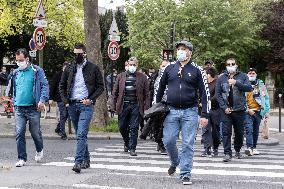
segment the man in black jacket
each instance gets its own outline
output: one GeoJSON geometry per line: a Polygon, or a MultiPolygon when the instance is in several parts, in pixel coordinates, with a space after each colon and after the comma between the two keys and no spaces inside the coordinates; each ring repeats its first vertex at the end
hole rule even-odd
{"type": "Polygon", "coordinates": [[[64,70],[69,64],[68,62],[64,62],[62,70],[61,70],[54,75],[52,84],[50,86],[50,97],[49,102],[50,106],[54,101],[58,103],[57,104],[59,111],[59,121],[55,130],[56,133],[60,136],[61,136],[61,139],[66,140],[67,138],[67,136],[65,130],[65,123],[68,117],[68,112],[66,107],[64,103],[62,102],[59,91],[59,86],[62,74],[64,70]]]}
{"type": "Polygon", "coordinates": [[[95,103],[97,98],[101,95],[104,89],[103,79],[102,74],[98,66],[90,62],[86,58],[86,47],[82,44],[76,44],[74,49],[75,57],[75,64],[70,65],[65,69],[61,78],[60,87],[60,95],[62,100],[66,106],[68,110],[69,115],[73,123],[75,129],[77,141],[77,147],[76,151],[75,164],[72,170],[77,173],[81,173],[81,168],[85,169],[90,167],[90,158],[88,149],[87,138],[90,123],[93,116],[94,108],[95,103]]]}
{"type": "Polygon", "coordinates": [[[223,74],[220,75],[217,81],[216,88],[216,93],[218,102],[221,109],[221,120],[223,124],[223,140],[224,153],[225,155],[223,161],[227,162],[231,161],[232,155],[231,145],[232,125],[233,125],[235,135],[234,140],[235,157],[239,159],[242,158],[240,151],[243,144],[244,124],[246,105],[246,99],[245,92],[249,92],[252,91],[252,87],[246,74],[241,72],[237,68],[237,64],[235,58],[230,58],[226,60],[226,69],[223,74]]]}
{"type": "Polygon", "coordinates": [[[195,138],[198,126],[198,90],[202,103],[202,111],[199,125],[206,126],[208,122],[208,114],[210,110],[210,97],[206,75],[202,68],[193,63],[191,58],[193,49],[193,45],[187,41],[181,41],[176,44],[178,61],[174,64],[169,65],[165,70],[160,81],[159,88],[157,92],[156,99],[157,103],[161,101],[167,85],[167,101],[170,111],[164,122],[163,141],[171,161],[171,165],[168,171],[168,175],[174,175],[176,168],[180,164],[180,177],[184,185],[192,184],[191,179],[192,161],[193,159],[195,138]],[[179,155],[176,142],[180,131],[181,132],[182,138],[182,148],[179,155]]]}

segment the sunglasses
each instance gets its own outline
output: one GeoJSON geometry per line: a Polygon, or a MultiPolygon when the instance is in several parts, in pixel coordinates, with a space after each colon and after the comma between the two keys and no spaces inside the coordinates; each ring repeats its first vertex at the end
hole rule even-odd
{"type": "Polygon", "coordinates": [[[237,63],[233,63],[229,64],[231,63],[227,64],[229,63],[225,64],[228,66],[235,66],[236,64],[237,63]]]}

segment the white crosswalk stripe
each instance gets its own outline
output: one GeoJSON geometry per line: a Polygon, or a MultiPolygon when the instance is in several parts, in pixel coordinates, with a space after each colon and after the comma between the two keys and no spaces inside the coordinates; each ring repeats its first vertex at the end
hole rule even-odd
{"type": "MultiPolygon", "coordinates": [[[[282,146],[269,147],[261,146],[257,149],[262,153],[258,156],[246,157],[246,156],[242,159],[234,159],[229,163],[222,163],[222,149],[219,150],[220,157],[213,158],[203,157],[199,156],[203,150],[200,145],[196,145],[194,159],[192,174],[195,175],[205,175],[228,176],[241,176],[261,179],[262,178],[284,178],[284,151],[282,146]]],[[[96,169],[102,169],[114,171],[120,174],[134,174],[149,172],[162,174],[167,177],[167,172],[169,165],[169,157],[161,155],[157,152],[155,143],[149,142],[138,143],[137,150],[138,157],[132,157],[127,153],[123,152],[123,148],[122,144],[107,145],[96,149],[90,153],[91,157],[91,168],[96,169]]],[[[46,166],[73,166],[74,157],[66,157],[63,161],[57,162],[51,162],[42,164],[46,166]]]]}

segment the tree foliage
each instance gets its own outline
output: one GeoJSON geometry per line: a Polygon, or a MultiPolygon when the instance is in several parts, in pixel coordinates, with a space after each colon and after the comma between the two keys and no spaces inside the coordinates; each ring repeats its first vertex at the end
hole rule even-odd
{"type": "MultiPolygon", "coordinates": [[[[83,23],[83,6],[81,0],[71,0],[73,1],[65,0],[44,0],[44,7],[46,11],[46,18],[48,22],[48,26],[46,29],[47,36],[51,37],[56,39],[59,45],[65,48],[72,48],[75,42],[84,40],[83,23]]],[[[16,36],[20,34],[26,34],[32,36],[33,32],[35,28],[32,24],[33,18],[36,11],[37,6],[38,2],[34,0],[0,0],[1,9],[0,26],[0,38],[4,39],[9,36],[16,36]]]]}
{"type": "Polygon", "coordinates": [[[154,1],[148,0],[133,2],[128,0],[127,7],[127,15],[129,27],[129,39],[127,45],[133,48],[133,54],[137,55],[142,60],[143,64],[151,64],[158,61],[160,56],[161,50],[170,46],[170,29],[172,21],[176,23],[176,40],[187,39],[193,42],[194,48],[194,60],[200,64],[207,59],[212,59],[220,66],[225,59],[230,56],[237,58],[242,67],[246,67],[251,62],[251,56],[250,52],[268,45],[266,41],[261,40],[258,34],[264,25],[257,21],[257,15],[253,10],[256,5],[263,2],[260,0],[254,0],[250,1],[242,0],[213,0],[209,1],[205,0],[187,0],[181,1],[177,4],[175,0],[160,0],[154,1]]]}

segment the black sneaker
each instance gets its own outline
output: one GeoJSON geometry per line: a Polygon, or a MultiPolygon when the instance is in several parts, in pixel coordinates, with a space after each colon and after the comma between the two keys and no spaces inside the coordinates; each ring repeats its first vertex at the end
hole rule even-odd
{"type": "Polygon", "coordinates": [[[227,162],[231,161],[232,158],[231,155],[227,154],[226,153],[223,159],[223,162],[227,162]]]}
{"type": "Polygon", "coordinates": [[[213,149],[213,156],[216,157],[218,156],[218,149],[213,149]]]}
{"type": "Polygon", "coordinates": [[[145,136],[141,134],[139,137],[140,139],[145,140],[146,140],[147,136],[145,136]]]}
{"type": "Polygon", "coordinates": [[[130,152],[130,156],[137,156],[137,152],[136,154],[135,150],[131,149],[130,152]]]}
{"type": "Polygon", "coordinates": [[[60,130],[61,129],[57,128],[55,129],[55,133],[59,134],[60,130]]]}
{"type": "Polygon", "coordinates": [[[61,139],[63,140],[67,140],[67,135],[66,134],[62,134],[61,139]]]}
{"type": "Polygon", "coordinates": [[[167,155],[167,152],[164,146],[163,146],[161,147],[160,148],[160,154],[163,155],[167,155]]]}
{"type": "Polygon", "coordinates": [[[81,165],[82,170],[83,169],[86,169],[90,168],[90,160],[84,160],[81,165]]]}
{"type": "Polygon", "coordinates": [[[240,152],[236,152],[235,155],[236,158],[238,159],[242,159],[243,157],[241,153],[240,152]]]}
{"type": "Polygon", "coordinates": [[[170,168],[168,170],[168,175],[172,176],[176,171],[176,167],[172,166],[170,166],[170,168]]]}
{"type": "Polygon", "coordinates": [[[72,169],[74,172],[79,173],[81,172],[81,164],[77,163],[76,162],[72,169]]]}
{"type": "Polygon", "coordinates": [[[129,147],[126,145],[124,145],[124,152],[128,152],[129,151],[129,147]]]}
{"type": "Polygon", "coordinates": [[[182,180],[183,185],[191,185],[192,183],[191,179],[188,177],[183,177],[182,180]]]}

